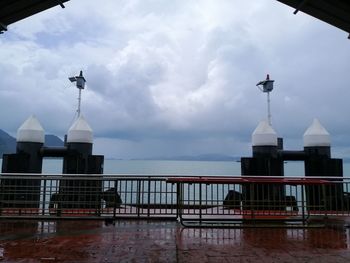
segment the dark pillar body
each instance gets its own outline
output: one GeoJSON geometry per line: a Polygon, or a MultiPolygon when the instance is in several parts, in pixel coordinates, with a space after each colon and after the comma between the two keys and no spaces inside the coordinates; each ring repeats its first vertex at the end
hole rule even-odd
{"type": "MultiPolygon", "coordinates": [[[[243,209],[250,210],[248,209],[261,210],[285,210],[285,190],[283,185],[267,184],[248,184],[242,186],[243,204],[243,209]]],[[[259,156],[251,158],[241,158],[241,170],[242,176],[279,176],[283,177],[284,173],[283,166],[283,160],[279,157],[259,155],[259,156]]]]}
{"type": "MultiPolygon", "coordinates": [[[[341,159],[335,159],[331,158],[330,151],[330,147],[305,147],[304,150],[306,155],[305,162],[305,177],[343,177],[343,164],[341,159]]],[[[345,205],[343,186],[342,184],[336,184],[332,185],[328,185],[306,186],[306,194],[307,206],[309,210],[343,210],[345,205]]]]}
{"type": "Polygon", "coordinates": [[[68,143],[67,146],[68,152],[63,161],[63,174],[93,174],[88,180],[80,179],[70,179],[62,180],[60,184],[59,197],[60,201],[59,204],[62,209],[72,208],[77,209],[77,208],[84,209],[99,209],[101,206],[102,180],[93,180],[93,178],[99,179],[102,177],[96,174],[103,174],[103,168],[104,156],[96,155],[92,155],[92,144],[88,143],[68,143]]]}
{"type": "MultiPolygon", "coordinates": [[[[279,146],[253,146],[253,158],[241,158],[241,170],[242,176],[279,176],[283,177],[284,173],[283,165],[283,161],[278,154],[278,149],[282,148],[283,143],[280,140],[279,146]]],[[[243,209],[268,210],[280,210],[284,209],[282,202],[285,198],[285,191],[283,186],[271,184],[248,184],[242,186],[243,204],[243,209]]]]}
{"type": "MultiPolygon", "coordinates": [[[[1,200],[4,200],[0,205],[4,208],[39,208],[40,202],[40,193],[41,179],[1,179],[1,200]]],[[[16,150],[16,154],[3,154],[2,173],[42,173],[42,162],[43,160],[40,151],[43,145],[42,143],[28,142],[17,142],[16,150]]]]}

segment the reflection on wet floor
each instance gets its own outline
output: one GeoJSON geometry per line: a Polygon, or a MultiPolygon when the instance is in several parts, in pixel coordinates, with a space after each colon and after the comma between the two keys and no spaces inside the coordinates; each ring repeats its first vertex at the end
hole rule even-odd
{"type": "Polygon", "coordinates": [[[283,229],[279,228],[271,229],[247,228],[245,229],[183,229],[181,232],[181,240],[191,240],[191,246],[196,239],[201,243],[216,245],[236,245],[240,246],[248,245],[252,245],[267,249],[283,249],[283,247],[293,244],[293,246],[302,246],[312,248],[346,249],[349,248],[349,229],[298,229],[283,229]]]}
{"type": "Polygon", "coordinates": [[[235,261],[248,262],[350,262],[349,235],[349,229],[341,227],[331,228],[295,229],[267,228],[219,229],[214,228],[202,229],[183,228],[177,222],[169,221],[132,221],[124,220],[108,225],[101,221],[53,221],[47,222],[25,221],[2,221],[0,223],[0,261],[5,262],[222,262],[231,262],[235,261]]]}

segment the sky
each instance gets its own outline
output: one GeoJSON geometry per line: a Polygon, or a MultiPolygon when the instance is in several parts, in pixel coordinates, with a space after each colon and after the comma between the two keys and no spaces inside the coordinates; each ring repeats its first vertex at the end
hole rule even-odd
{"type": "Polygon", "coordinates": [[[56,7],[8,26],[8,31],[0,36],[0,128],[14,135],[21,124],[32,114],[36,116],[48,134],[54,134],[63,138],[76,117],[78,90],[67,79],[83,70],[87,83],[82,95],[82,113],[94,131],[94,154],[103,154],[109,158],[144,158],[207,154],[223,154],[233,156],[249,156],[251,152],[251,134],[260,121],[266,119],[266,96],[255,85],[269,74],[275,82],[271,95],[272,125],[279,137],[283,137],[286,150],[298,150],[303,148],[303,134],[314,118],[318,118],[331,135],[333,157],[350,157],[350,43],[345,32],[301,12],[293,16],[293,9],[274,0],[175,0],[171,1],[161,0],[72,0],[65,3],[66,9],[56,7]]]}

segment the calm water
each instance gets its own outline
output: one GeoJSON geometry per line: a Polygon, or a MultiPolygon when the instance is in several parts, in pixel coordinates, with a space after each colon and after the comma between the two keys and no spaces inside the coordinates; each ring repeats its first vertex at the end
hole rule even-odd
{"type": "MultiPolygon", "coordinates": [[[[143,160],[105,160],[104,167],[104,174],[140,174],[163,175],[232,175],[240,175],[241,171],[240,162],[216,161],[165,161],[143,160]]],[[[303,162],[285,162],[285,176],[304,176],[304,166],[303,162]]],[[[62,161],[57,159],[48,159],[44,161],[43,170],[44,173],[61,173],[62,161]]],[[[350,163],[344,163],[344,176],[349,177],[350,175],[350,163]]]]}
{"type": "MultiPolygon", "coordinates": [[[[165,161],[143,160],[105,160],[104,167],[104,174],[138,174],[161,175],[239,175],[241,174],[239,162],[217,161],[165,161]]],[[[304,176],[304,169],[303,162],[285,162],[285,176],[304,176]]],[[[43,167],[43,173],[61,173],[62,169],[62,160],[48,158],[44,160],[43,167]]],[[[344,163],[344,176],[350,177],[350,163],[344,163]]],[[[2,161],[0,158],[0,166],[2,161]]]]}

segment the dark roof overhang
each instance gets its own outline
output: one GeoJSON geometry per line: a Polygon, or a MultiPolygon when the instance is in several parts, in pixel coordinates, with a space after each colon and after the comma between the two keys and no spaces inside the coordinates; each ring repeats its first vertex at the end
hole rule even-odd
{"type": "Polygon", "coordinates": [[[11,24],[45,10],[59,5],[63,8],[65,6],[62,4],[70,0],[0,0],[0,33],[7,30],[7,26],[11,24]]]}
{"type": "Polygon", "coordinates": [[[300,11],[310,15],[349,33],[350,33],[350,0],[276,0],[290,6],[295,9],[294,14],[296,14],[300,11]]]}

